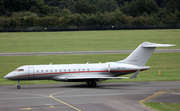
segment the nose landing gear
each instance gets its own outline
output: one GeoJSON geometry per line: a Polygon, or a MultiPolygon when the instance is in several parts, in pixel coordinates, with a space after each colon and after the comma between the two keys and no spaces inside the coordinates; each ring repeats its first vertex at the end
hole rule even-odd
{"type": "Polygon", "coordinates": [[[20,86],[19,81],[17,81],[18,85],[17,84],[17,89],[21,89],[21,84],[20,86]]]}

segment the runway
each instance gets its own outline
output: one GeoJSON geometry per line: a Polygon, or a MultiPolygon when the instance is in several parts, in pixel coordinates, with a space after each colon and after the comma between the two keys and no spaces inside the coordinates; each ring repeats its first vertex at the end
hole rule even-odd
{"type": "Polygon", "coordinates": [[[180,82],[176,81],[171,82],[133,82],[111,83],[98,83],[98,86],[95,88],[86,87],[88,86],[84,83],[61,84],[41,85],[22,85],[22,89],[16,89],[16,85],[10,86],[0,86],[0,111],[50,111],[48,110],[55,111],[129,111],[133,110],[144,111],[152,111],[138,103],[141,102],[154,102],[152,101],[159,102],[167,102],[166,99],[162,99],[164,94],[166,98],[170,98],[172,103],[180,103],[180,101],[176,94],[179,94],[179,92],[173,92],[173,89],[180,89],[180,82]],[[173,96],[177,96],[174,99],[173,96]]]}
{"type": "MultiPolygon", "coordinates": [[[[0,56],[21,56],[25,55],[23,56],[28,55],[67,55],[82,54],[108,54],[123,53],[130,53],[134,50],[123,50],[121,51],[85,51],[71,52],[35,52],[29,53],[31,52],[27,53],[0,53],[0,56]]],[[[153,52],[180,52],[180,49],[170,49],[168,50],[156,50],[153,52]]]]}

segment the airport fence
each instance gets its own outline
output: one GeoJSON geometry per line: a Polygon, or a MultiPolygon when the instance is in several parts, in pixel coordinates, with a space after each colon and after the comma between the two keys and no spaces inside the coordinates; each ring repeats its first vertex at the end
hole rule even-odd
{"type": "Polygon", "coordinates": [[[117,25],[111,26],[113,25],[103,26],[54,26],[44,27],[46,26],[42,27],[38,26],[39,27],[32,26],[34,27],[21,27],[11,28],[13,27],[9,28],[0,28],[0,32],[37,32],[54,31],[76,31],[93,30],[128,30],[145,29],[180,29],[180,24],[165,24],[163,25],[117,25]]]}

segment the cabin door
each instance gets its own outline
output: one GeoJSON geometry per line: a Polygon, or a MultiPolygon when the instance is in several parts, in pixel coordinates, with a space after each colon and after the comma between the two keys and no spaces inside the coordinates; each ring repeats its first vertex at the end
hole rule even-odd
{"type": "Polygon", "coordinates": [[[29,67],[28,70],[28,78],[29,80],[33,80],[34,78],[34,68],[33,67],[29,67]]]}

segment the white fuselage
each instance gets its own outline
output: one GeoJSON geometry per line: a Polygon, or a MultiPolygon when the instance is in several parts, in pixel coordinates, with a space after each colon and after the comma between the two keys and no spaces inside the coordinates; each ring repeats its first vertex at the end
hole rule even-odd
{"type": "MultiPolygon", "coordinates": [[[[141,71],[149,69],[149,67],[145,66],[144,67],[140,67],[133,65],[119,63],[113,62],[109,62],[111,63],[106,63],[88,64],[75,64],[51,65],[28,65],[19,67],[19,68],[5,76],[6,79],[15,80],[47,80],[66,81],[87,81],[86,79],[80,80],[68,80],[65,78],[70,77],[114,77],[131,73],[135,72],[140,69],[141,71]]],[[[100,80],[95,80],[97,81],[101,80],[99,79],[100,80]]]]}

